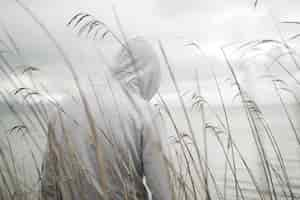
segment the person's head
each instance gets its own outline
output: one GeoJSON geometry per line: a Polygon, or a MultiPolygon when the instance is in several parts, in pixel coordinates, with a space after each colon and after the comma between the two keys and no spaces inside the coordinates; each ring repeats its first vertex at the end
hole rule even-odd
{"type": "Polygon", "coordinates": [[[122,85],[135,92],[141,95],[144,99],[149,100],[153,97],[158,90],[160,85],[161,77],[161,72],[160,65],[158,57],[153,48],[147,41],[142,38],[135,38],[128,41],[125,47],[121,48],[117,55],[115,59],[115,63],[111,69],[113,77],[117,79],[122,85]]]}

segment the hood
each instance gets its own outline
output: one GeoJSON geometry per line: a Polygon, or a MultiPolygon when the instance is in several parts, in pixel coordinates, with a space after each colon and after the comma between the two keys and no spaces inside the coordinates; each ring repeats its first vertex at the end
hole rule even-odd
{"type": "Polygon", "coordinates": [[[130,90],[139,94],[143,99],[149,100],[153,97],[158,90],[160,86],[161,78],[161,72],[160,65],[158,57],[150,43],[142,38],[135,38],[128,41],[126,45],[119,50],[115,59],[115,63],[111,69],[113,77],[117,79],[122,85],[124,87],[130,90]]]}

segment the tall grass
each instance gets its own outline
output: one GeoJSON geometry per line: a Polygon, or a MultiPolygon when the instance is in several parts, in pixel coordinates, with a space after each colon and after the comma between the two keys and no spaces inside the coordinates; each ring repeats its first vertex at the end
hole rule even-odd
{"type": "MultiPolygon", "coordinates": [[[[227,46],[220,48],[229,72],[232,87],[238,92],[234,98],[239,100],[240,107],[244,110],[240,114],[247,119],[247,123],[243,124],[245,131],[237,134],[250,135],[254,144],[262,174],[263,182],[257,175],[247,157],[235,140],[232,128],[236,122],[230,118],[230,109],[225,103],[222,85],[216,74],[214,66],[204,66],[211,69],[212,75],[221,107],[221,114],[206,100],[201,89],[201,80],[196,76],[195,83],[196,88],[188,104],[183,95],[173,67],[164,46],[163,41],[159,41],[159,47],[169,76],[174,87],[187,128],[182,130],[174,112],[168,102],[162,94],[158,94],[158,100],[162,115],[167,123],[171,124],[173,135],[170,139],[166,159],[173,186],[172,190],[174,198],[182,200],[246,199],[250,198],[238,170],[238,163],[241,163],[242,168],[246,173],[254,189],[255,199],[267,200],[296,199],[300,198],[291,180],[293,173],[287,169],[287,161],[268,121],[261,107],[255,100],[241,82],[235,66],[228,55],[227,46]],[[223,165],[218,167],[225,169],[221,177],[209,161],[215,157],[209,153],[210,144],[207,137],[214,136],[217,143],[215,148],[219,148],[223,155],[223,165]],[[199,130],[194,127],[192,112],[199,112],[197,121],[202,124],[199,130]],[[234,181],[233,195],[229,194],[231,190],[229,186],[230,180],[234,181]],[[271,159],[267,149],[274,153],[275,158],[271,159]],[[203,141],[199,141],[199,136],[203,136],[203,141]],[[279,163],[279,167],[275,166],[274,162],[279,163]]],[[[8,82],[13,91],[1,87],[1,99],[7,110],[13,116],[15,124],[11,127],[6,127],[5,123],[1,123],[2,135],[0,142],[0,199],[15,200],[28,200],[41,198],[40,183],[41,179],[45,178],[41,171],[41,158],[45,149],[33,133],[39,131],[50,140],[48,148],[59,155],[57,159],[63,162],[62,168],[58,170],[66,176],[59,184],[70,196],[78,194],[77,189],[83,187],[84,165],[77,155],[76,147],[69,138],[67,131],[62,131],[66,139],[69,158],[65,159],[55,137],[54,127],[47,126],[49,105],[60,114],[60,118],[70,117],[48,92],[46,88],[37,85],[31,76],[37,69],[27,64],[17,43],[3,24],[1,29],[7,37],[0,40],[2,49],[0,53],[0,80],[8,82]],[[24,140],[28,148],[28,155],[31,159],[35,173],[34,182],[27,180],[26,166],[21,166],[12,139],[24,140]],[[10,55],[19,60],[23,69],[23,75],[31,77],[31,88],[27,85],[20,76],[16,65],[9,60],[10,55]],[[24,104],[20,106],[15,102],[21,99],[24,104]],[[48,101],[41,101],[38,97],[42,96],[48,101]],[[71,176],[78,173],[78,177],[71,176]]],[[[87,119],[91,143],[95,148],[97,163],[99,167],[100,180],[89,179],[88,182],[94,185],[99,195],[99,199],[108,199],[105,192],[109,190],[106,181],[105,167],[102,147],[96,138],[98,133],[103,134],[105,139],[114,146],[113,142],[109,141],[109,135],[97,125],[95,118],[95,111],[105,116],[100,106],[102,98],[96,91],[92,79],[90,83],[99,111],[91,110],[89,103],[72,62],[55,38],[48,29],[41,21],[24,3],[17,1],[18,5],[26,12],[54,45],[71,74],[79,95],[79,100],[76,105],[82,108],[87,119]]],[[[299,71],[299,66],[295,51],[277,28],[281,40],[267,39],[248,42],[236,45],[237,53],[246,54],[266,44],[283,47],[286,51],[277,58],[268,57],[268,53],[262,51],[261,54],[269,58],[271,65],[267,66],[269,74],[264,77],[270,80],[284,113],[281,117],[287,120],[290,127],[288,131],[292,133],[296,141],[300,144],[299,130],[288,108],[283,93],[287,93],[295,99],[295,106],[299,106],[298,96],[282,79],[275,76],[271,70],[274,64],[285,71],[290,78],[298,85],[299,81],[289,68],[280,62],[280,58],[288,58],[299,71]]],[[[104,39],[108,37],[114,37],[115,41],[126,47],[126,35],[121,26],[120,20],[115,11],[115,16],[121,32],[121,39],[103,22],[86,13],[78,13],[69,21],[68,26],[78,31],[79,36],[85,34],[94,39],[104,39]]],[[[136,173],[134,167],[122,162],[128,173],[134,175],[136,173]]],[[[199,44],[191,43],[202,56],[206,57],[199,44]]],[[[130,195],[125,188],[123,194],[125,199],[131,199],[130,195]]],[[[81,199],[88,199],[85,193],[79,193],[81,199]]],[[[123,160],[121,153],[116,147],[116,154],[120,154],[118,159],[123,160]]],[[[106,130],[110,129],[112,124],[106,123],[106,130]]],[[[65,130],[65,124],[62,123],[59,128],[65,130]]],[[[75,119],[74,124],[81,126],[75,119]]],[[[299,24],[296,22],[283,22],[288,23],[299,24]]],[[[112,95],[114,95],[113,87],[111,89],[112,95]]],[[[126,180],[122,180],[125,186],[126,180]]]]}

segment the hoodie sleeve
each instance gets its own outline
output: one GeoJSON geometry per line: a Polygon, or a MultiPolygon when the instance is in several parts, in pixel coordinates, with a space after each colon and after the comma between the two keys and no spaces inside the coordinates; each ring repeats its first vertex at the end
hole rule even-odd
{"type": "Polygon", "coordinates": [[[169,172],[167,166],[165,154],[162,144],[161,135],[165,134],[165,129],[162,123],[161,119],[158,115],[144,125],[143,133],[142,137],[143,145],[143,162],[144,172],[146,179],[147,184],[152,194],[152,200],[172,200],[172,192],[169,172]]]}

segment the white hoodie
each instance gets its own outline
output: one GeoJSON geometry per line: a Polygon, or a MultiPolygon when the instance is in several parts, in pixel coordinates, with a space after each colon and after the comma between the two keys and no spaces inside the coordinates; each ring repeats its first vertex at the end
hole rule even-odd
{"type": "Polygon", "coordinates": [[[92,92],[85,92],[92,118],[88,118],[86,112],[78,102],[70,101],[62,105],[64,112],[58,111],[49,122],[49,147],[44,159],[42,186],[42,196],[48,200],[85,200],[107,199],[112,200],[134,200],[147,199],[147,193],[143,184],[144,175],[151,191],[153,200],[172,200],[171,186],[162,146],[161,135],[165,133],[158,114],[148,102],[158,90],[160,83],[160,68],[158,59],[151,45],[141,38],[136,38],[128,42],[125,47],[121,49],[116,59],[116,63],[111,70],[114,78],[108,80],[106,85],[93,88],[92,92]],[[95,127],[95,131],[90,127],[95,127]]]}

